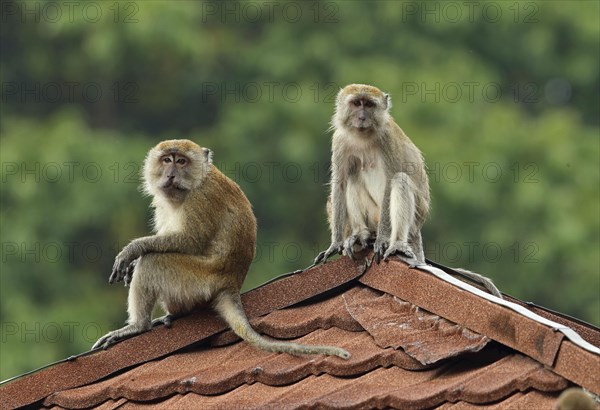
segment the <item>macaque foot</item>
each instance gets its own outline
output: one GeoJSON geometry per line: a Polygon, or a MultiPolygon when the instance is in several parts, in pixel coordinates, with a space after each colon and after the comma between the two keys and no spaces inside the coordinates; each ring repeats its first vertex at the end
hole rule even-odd
{"type": "Polygon", "coordinates": [[[384,256],[386,252],[389,247],[389,242],[384,240],[381,240],[377,239],[374,244],[374,258],[376,263],[379,264],[382,259],[384,259],[384,256]]]}
{"type": "Polygon", "coordinates": [[[115,343],[120,339],[114,333],[117,331],[112,331],[102,337],[92,346],[92,350],[93,350],[100,347],[104,350],[108,348],[111,345],[115,343]]]}
{"type": "Polygon", "coordinates": [[[103,336],[93,345],[92,350],[100,347],[104,350],[119,341],[138,334],[145,332],[147,329],[134,325],[128,325],[122,328],[112,331],[103,336]]]}
{"type": "Polygon", "coordinates": [[[152,320],[151,325],[153,327],[158,326],[162,324],[163,325],[167,328],[171,328],[173,320],[175,320],[175,316],[168,314],[161,317],[152,320]]]}
{"type": "Polygon", "coordinates": [[[333,242],[328,249],[319,253],[314,262],[315,265],[326,262],[328,258],[329,258],[335,254],[341,254],[343,250],[343,246],[342,242],[333,242]]]}
{"type": "Polygon", "coordinates": [[[367,231],[361,232],[354,234],[347,238],[344,244],[344,248],[345,252],[351,259],[355,260],[354,249],[355,245],[357,245],[361,248],[359,250],[367,248],[369,244],[370,233],[367,231]]]}
{"type": "Polygon", "coordinates": [[[405,242],[396,241],[389,246],[385,252],[383,256],[383,260],[386,261],[388,260],[390,256],[395,255],[399,256],[402,260],[401,255],[411,260],[416,260],[416,256],[413,251],[411,247],[405,242]]]}

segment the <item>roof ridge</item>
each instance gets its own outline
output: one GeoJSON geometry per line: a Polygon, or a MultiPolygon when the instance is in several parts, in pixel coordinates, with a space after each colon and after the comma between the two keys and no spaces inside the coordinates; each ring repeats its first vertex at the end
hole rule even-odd
{"type": "MultiPolygon", "coordinates": [[[[410,302],[422,308],[488,337],[516,350],[549,367],[555,372],[597,394],[600,390],[600,376],[596,373],[600,365],[600,355],[591,352],[565,338],[565,334],[548,325],[555,322],[543,318],[543,323],[496,302],[502,300],[451,277],[446,281],[433,274],[425,267],[419,266],[414,269],[402,262],[396,260],[372,266],[359,280],[362,284],[393,295],[410,302]],[[444,299],[432,298],[431,294],[444,295],[444,299]],[[573,368],[578,368],[577,373],[569,370],[573,368]],[[472,288],[473,292],[464,288],[472,288]]],[[[525,308],[515,304],[520,310],[525,308]]]]}
{"type": "Polygon", "coordinates": [[[481,290],[468,283],[459,280],[451,276],[442,270],[436,267],[427,265],[415,265],[416,268],[427,271],[442,280],[450,283],[460,288],[483,298],[491,302],[508,308],[528,318],[562,333],[576,345],[596,355],[600,355],[600,349],[583,339],[579,334],[569,327],[543,317],[522,306],[504,299],[499,298],[491,294],[481,290]]]}

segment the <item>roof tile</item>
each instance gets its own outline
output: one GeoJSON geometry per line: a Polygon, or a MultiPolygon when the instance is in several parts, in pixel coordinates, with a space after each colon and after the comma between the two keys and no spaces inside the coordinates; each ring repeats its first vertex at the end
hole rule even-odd
{"type": "Polygon", "coordinates": [[[499,402],[494,403],[476,404],[468,403],[463,401],[459,401],[455,403],[445,403],[437,408],[437,410],[474,410],[478,409],[493,410],[521,410],[544,409],[553,409],[556,399],[555,395],[532,390],[524,393],[518,392],[510,396],[499,402]]]}
{"type": "Polygon", "coordinates": [[[600,333],[597,328],[576,318],[571,318],[568,316],[557,312],[553,312],[539,306],[534,306],[530,303],[526,303],[512,297],[507,297],[506,299],[521,305],[527,308],[533,312],[543,317],[561,324],[574,330],[585,340],[595,346],[600,346],[600,333]]]}
{"type": "MultiPolygon", "coordinates": [[[[440,406],[445,409],[512,408],[551,408],[559,394],[571,381],[597,389],[600,358],[561,338],[555,363],[546,366],[541,363],[551,355],[553,332],[530,320],[524,321],[519,314],[467,293],[428,274],[395,262],[372,266],[359,284],[355,279],[362,270],[362,262],[353,263],[347,257],[249,292],[243,296],[246,310],[254,326],[268,336],[295,340],[301,343],[337,345],[351,351],[351,359],[346,361],[333,357],[275,354],[257,350],[224,329],[223,323],[210,312],[196,313],[176,321],[171,329],[161,327],[100,352],[46,369],[0,388],[0,403],[24,403],[23,397],[9,396],[24,391],[26,400],[41,396],[44,406],[119,408],[254,408],[259,409],[334,408],[395,408],[420,409],[440,406]],[[50,387],[57,392],[48,396],[50,387]],[[51,379],[56,374],[60,381],[51,379]]],[[[599,331],[580,323],[592,336],[599,331]]]]}
{"type": "Polygon", "coordinates": [[[437,316],[429,313],[410,303],[393,296],[367,288],[356,287],[343,295],[347,308],[351,314],[374,338],[376,343],[381,347],[401,347],[410,355],[424,364],[428,364],[469,351],[479,351],[485,346],[489,339],[437,316]]]}
{"type": "Polygon", "coordinates": [[[555,365],[553,367],[557,373],[582,386],[594,393],[600,396],[600,356],[584,350],[578,347],[570,341],[565,341],[561,345],[555,365]]]}
{"type": "Polygon", "coordinates": [[[106,410],[123,409],[122,405],[123,406],[126,406],[129,402],[125,399],[121,399],[117,400],[108,400],[103,403],[95,408],[95,410],[106,410]]]}
{"type": "Polygon", "coordinates": [[[172,355],[164,359],[144,364],[123,374],[99,383],[55,393],[46,400],[45,405],[56,404],[71,408],[77,403],[85,402],[85,407],[99,404],[105,397],[118,398],[123,397],[133,400],[150,400],[168,396],[174,393],[183,393],[191,391],[206,395],[222,394],[243,384],[261,383],[274,386],[294,383],[308,376],[326,373],[338,376],[355,376],[379,367],[395,366],[412,370],[418,370],[426,368],[402,351],[391,349],[379,349],[365,332],[355,333],[335,328],[320,330],[298,340],[298,342],[310,344],[322,344],[332,340],[345,340],[341,345],[355,353],[348,362],[335,357],[313,356],[309,361],[305,358],[259,351],[245,343],[238,343],[233,346],[193,351],[172,355]],[[220,372],[213,371],[217,362],[220,372]]]}
{"type": "MultiPolygon", "coordinates": [[[[465,372],[465,366],[451,366],[447,364],[437,368],[415,373],[394,367],[388,369],[380,368],[353,379],[339,378],[326,374],[308,377],[301,382],[290,386],[275,387],[258,383],[250,385],[245,385],[223,395],[206,397],[188,394],[176,403],[188,407],[200,407],[204,409],[241,407],[246,408],[282,409],[295,408],[388,408],[417,409],[428,408],[442,404],[446,401],[464,403],[464,408],[469,408],[467,402],[485,404],[493,403],[493,399],[484,391],[479,392],[471,388],[476,384],[475,375],[465,372]]],[[[512,397],[518,390],[518,385],[507,388],[503,385],[503,389],[497,389],[497,394],[504,390],[512,397]]],[[[501,364],[504,369],[513,368],[521,374],[526,369],[521,369],[518,363],[501,364]]],[[[525,395],[519,394],[516,399],[520,400],[525,395]]]]}
{"type": "MultiPolygon", "coordinates": [[[[98,350],[52,366],[11,382],[0,387],[0,399],[4,399],[8,407],[18,407],[42,400],[54,391],[88,384],[128,367],[164,356],[211,336],[225,329],[225,323],[211,311],[201,311],[178,319],[170,330],[161,326],[117,344],[106,350],[98,350]],[[171,337],[174,332],[178,337],[171,337]]],[[[341,286],[346,286],[364,272],[364,265],[352,261],[348,258],[341,258],[336,262],[318,266],[300,273],[295,274],[243,294],[242,299],[247,314],[250,318],[292,305],[341,286]]]]}
{"type": "Polygon", "coordinates": [[[565,379],[544,368],[540,363],[519,354],[514,354],[505,357],[479,370],[472,372],[470,380],[460,387],[464,395],[462,399],[474,403],[483,402],[482,397],[487,402],[501,399],[516,391],[523,391],[529,388],[533,388],[543,391],[558,391],[566,388],[568,384],[565,379]]]}
{"type": "Polygon", "coordinates": [[[549,328],[535,321],[520,315],[504,307],[493,303],[438,279],[429,273],[415,269],[410,269],[406,264],[396,261],[392,261],[372,266],[360,280],[364,284],[393,295],[468,328],[518,350],[549,366],[553,364],[564,335],[549,328]],[[442,297],[431,297],[431,295],[445,295],[442,297]]]}
{"type": "MultiPolygon", "coordinates": [[[[335,327],[350,331],[359,331],[363,330],[361,326],[349,313],[346,308],[344,299],[340,295],[305,305],[297,305],[292,308],[286,308],[279,310],[275,310],[265,316],[255,318],[251,320],[251,324],[258,332],[267,334],[277,339],[287,339],[301,337],[317,329],[324,329],[335,327]]],[[[211,338],[211,345],[218,346],[232,343],[241,339],[230,330],[229,330],[218,334],[211,338]]]]}

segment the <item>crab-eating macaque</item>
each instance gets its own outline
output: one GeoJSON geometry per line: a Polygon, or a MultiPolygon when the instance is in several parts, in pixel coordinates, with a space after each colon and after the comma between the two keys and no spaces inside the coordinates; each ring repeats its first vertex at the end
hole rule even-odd
{"type": "Polygon", "coordinates": [[[168,140],[160,143],[148,152],[143,169],[144,191],[153,197],[155,235],[139,238],[132,241],[117,255],[109,281],[111,283],[123,280],[130,285],[128,297],[128,324],[122,328],[112,331],[99,339],[92,348],[107,347],[117,341],[149,330],[153,325],[162,323],[170,327],[172,319],[185,314],[204,304],[210,304],[238,336],[261,350],[294,354],[317,354],[334,355],[348,360],[350,354],[341,348],[329,346],[310,346],[265,338],[252,329],[243,309],[240,296],[240,289],[255,254],[256,234],[256,220],[248,200],[238,185],[218,170],[212,163],[212,152],[188,140],[168,140]],[[159,301],[167,315],[151,321],[152,309],[159,301]]]}
{"type": "Polygon", "coordinates": [[[421,228],[429,212],[430,202],[429,184],[423,157],[419,150],[396,123],[390,114],[391,100],[389,95],[370,85],[353,84],[345,87],[338,94],[333,122],[331,190],[327,206],[331,233],[331,246],[317,256],[315,263],[323,262],[336,253],[344,252],[353,258],[356,247],[365,248],[373,242],[376,261],[386,260],[392,255],[403,256],[413,263],[425,263],[421,233],[421,228]]]}

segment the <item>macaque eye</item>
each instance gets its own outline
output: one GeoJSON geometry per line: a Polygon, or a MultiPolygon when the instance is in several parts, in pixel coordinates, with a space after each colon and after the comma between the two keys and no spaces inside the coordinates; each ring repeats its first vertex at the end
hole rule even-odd
{"type": "Polygon", "coordinates": [[[176,163],[182,165],[184,165],[186,163],[186,159],[184,158],[180,158],[176,160],[176,163]]]}
{"type": "Polygon", "coordinates": [[[375,103],[373,101],[369,100],[367,100],[365,104],[367,108],[368,107],[371,108],[375,106],[375,103]]]}
{"type": "Polygon", "coordinates": [[[359,100],[355,100],[351,103],[355,106],[358,107],[361,105],[361,101],[359,100]]]}
{"type": "Polygon", "coordinates": [[[172,161],[170,157],[163,157],[162,161],[165,163],[171,163],[172,161]]]}

